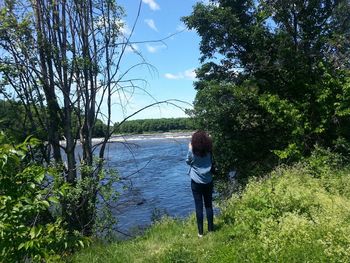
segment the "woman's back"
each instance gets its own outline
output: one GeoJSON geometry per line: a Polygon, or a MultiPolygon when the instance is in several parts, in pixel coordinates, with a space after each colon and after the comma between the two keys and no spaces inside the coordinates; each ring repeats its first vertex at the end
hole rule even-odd
{"type": "Polygon", "coordinates": [[[186,163],[191,166],[190,167],[190,172],[189,172],[191,179],[195,181],[197,183],[207,184],[211,182],[212,180],[212,174],[211,170],[212,164],[212,157],[210,152],[208,152],[202,156],[195,154],[191,148],[190,148],[187,155],[186,159],[186,163]]]}

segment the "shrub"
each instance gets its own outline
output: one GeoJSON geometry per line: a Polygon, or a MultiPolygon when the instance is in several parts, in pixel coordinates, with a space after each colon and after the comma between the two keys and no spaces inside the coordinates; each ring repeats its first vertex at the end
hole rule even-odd
{"type": "Polygon", "coordinates": [[[38,262],[44,259],[49,260],[57,258],[59,253],[67,252],[72,250],[87,243],[88,240],[82,238],[76,233],[72,234],[67,231],[60,215],[60,208],[59,204],[69,186],[60,180],[56,169],[42,166],[35,163],[29,154],[39,142],[34,139],[29,139],[19,145],[12,145],[6,141],[4,134],[0,133],[0,249],[1,262],[4,258],[8,262],[15,262],[27,260],[38,262]]]}
{"type": "MultiPolygon", "coordinates": [[[[279,167],[266,179],[252,179],[242,195],[232,197],[222,211],[222,219],[225,225],[232,225],[227,241],[232,249],[231,256],[235,256],[235,261],[246,260],[252,262],[350,262],[350,239],[348,235],[350,228],[350,202],[349,198],[350,187],[346,187],[341,191],[340,182],[349,181],[349,174],[336,172],[319,177],[315,177],[308,164],[300,164],[289,168],[279,167]]],[[[322,171],[328,170],[319,166],[322,171]]]]}

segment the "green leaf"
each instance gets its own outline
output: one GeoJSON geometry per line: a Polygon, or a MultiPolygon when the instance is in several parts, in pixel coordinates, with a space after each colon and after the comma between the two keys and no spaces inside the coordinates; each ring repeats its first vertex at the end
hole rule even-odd
{"type": "Polygon", "coordinates": [[[78,242],[83,249],[84,247],[84,242],[83,244],[82,240],[79,240],[78,242]]]}
{"type": "Polygon", "coordinates": [[[42,203],[47,209],[50,205],[48,201],[44,200],[43,199],[42,203]]]}
{"type": "Polygon", "coordinates": [[[39,173],[38,174],[35,178],[35,180],[37,183],[41,183],[43,180],[45,176],[44,170],[43,172],[39,173]]]}
{"type": "Polygon", "coordinates": [[[48,199],[50,202],[55,203],[59,203],[59,199],[58,198],[54,196],[50,196],[48,199]]]}
{"type": "Polygon", "coordinates": [[[32,227],[29,234],[31,239],[34,239],[35,237],[35,227],[32,227]]]}
{"type": "Polygon", "coordinates": [[[19,247],[18,245],[18,250],[22,249],[25,245],[27,243],[20,243],[19,247]]]}

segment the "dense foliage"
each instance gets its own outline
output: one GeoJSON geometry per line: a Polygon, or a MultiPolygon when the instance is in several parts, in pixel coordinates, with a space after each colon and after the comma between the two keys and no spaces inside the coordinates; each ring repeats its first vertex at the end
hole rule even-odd
{"type": "MultiPolygon", "coordinates": [[[[20,101],[10,100],[0,100],[0,129],[11,135],[12,138],[18,142],[22,141],[29,136],[34,136],[41,140],[47,140],[47,127],[43,127],[38,118],[34,115],[32,120],[33,121],[29,120],[28,113],[25,107],[30,107],[30,105],[24,105],[20,101]]],[[[95,124],[92,130],[92,137],[105,137],[107,128],[103,121],[97,118],[95,124]]],[[[72,123],[73,127],[73,132],[78,139],[78,132],[79,128],[77,115],[73,113],[72,115],[73,121],[72,123]]],[[[64,128],[60,122],[59,127],[59,134],[61,139],[63,140],[64,128]]],[[[47,109],[45,107],[41,109],[36,105],[36,110],[40,110],[42,114],[46,114],[47,109]]],[[[30,109],[34,111],[34,107],[30,109]]]]}
{"type": "Polygon", "coordinates": [[[162,118],[160,119],[147,119],[133,120],[127,121],[123,123],[119,126],[118,122],[115,125],[115,131],[119,133],[134,133],[157,132],[164,132],[184,130],[194,130],[193,120],[189,118],[162,118]]]}
{"type": "Polygon", "coordinates": [[[46,137],[45,131],[41,127],[36,119],[37,125],[32,125],[28,119],[25,113],[25,109],[23,104],[19,102],[12,100],[0,100],[0,130],[4,131],[8,134],[11,134],[12,138],[19,142],[23,140],[31,134],[37,138],[45,139],[46,137]]]}
{"type": "Polygon", "coordinates": [[[336,1],[332,0],[292,1],[272,0],[251,1],[229,0],[213,0],[206,4],[200,3],[195,5],[192,14],[183,20],[190,29],[195,29],[201,37],[200,47],[203,65],[197,70],[198,81],[195,85],[197,92],[193,114],[198,119],[200,126],[212,132],[217,151],[216,155],[224,171],[235,169],[244,174],[269,170],[281,161],[288,162],[299,160],[303,156],[308,156],[317,144],[345,153],[349,152],[350,132],[350,79],[349,75],[350,33],[350,22],[348,15],[350,11],[350,3],[346,0],[336,1]]]}
{"type": "Polygon", "coordinates": [[[44,259],[47,260],[57,258],[64,252],[72,251],[78,247],[83,246],[87,239],[84,240],[78,233],[70,233],[63,221],[61,215],[59,202],[64,198],[69,191],[69,186],[60,179],[56,169],[51,168],[47,168],[37,164],[35,160],[37,152],[36,146],[40,143],[33,139],[29,139],[23,143],[18,145],[13,145],[8,141],[3,133],[0,133],[0,251],[0,262],[17,262],[28,261],[39,262],[44,259]]]}
{"type": "Polygon", "coordinates": [[[350,220],[350,174],[348,168],[341,168],[344,160],[340,156],[318,148],[306,162],[297,164],[291,167],[280,167],[264,178],[256,179],[251,179],[244,191],[237,193],[220,207],[221,213],[215,218],[216,230],[207,234],[200,240],[196,235],[196,225],[194,216],[184,221],[167,218],[151,227],[145,235],[132,240],[113,244],[108,246],[96,245],[79,253],[73,258],[72,262],[211,262],[343,262],[349,262],[350,258],[349,248],[350,244],[349,232],[350,220]]]}

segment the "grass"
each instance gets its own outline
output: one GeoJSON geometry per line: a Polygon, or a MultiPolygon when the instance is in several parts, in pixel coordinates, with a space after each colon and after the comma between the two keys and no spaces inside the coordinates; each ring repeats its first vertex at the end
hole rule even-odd
{"type": "Polygon", "coordinates": [[[298,165],[286,168],[280,167],[264,179],[252,179],[242,194],[232,196],[221,209],[221,214],[215,218],[216,230],[212,233],[206,233],[203,238],[197,238],[195,219],[193,215],[185,220],[166,218],[154,225],[143,235],[131,240],[118,242],[109,245],[97,244],[83,250],[68,260],[72,262],[219,262],[350,262],[350,174],[348,169],[341,169],[336,171],[327,168],[315,174],[315,170],[306,165],[298,165]]]}

